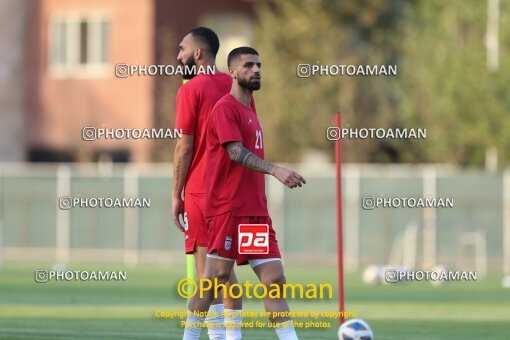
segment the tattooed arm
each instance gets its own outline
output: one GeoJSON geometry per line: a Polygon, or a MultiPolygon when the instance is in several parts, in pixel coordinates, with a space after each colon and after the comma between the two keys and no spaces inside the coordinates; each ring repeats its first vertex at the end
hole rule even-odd
{"type": "Polygon", "coordinates": [[[184,214],[184,202],[182,196],[182,194],[193,154],[194,136],[192,135],[183,134],[181,139],[178,139],[174,153],[174,172],[173,179],[172,202],[172,215],[174,223],[181,231],[185,231],[179,221],[179,214],[184,214]]]}
{"type": "Polygon", "coordinates": [[[243,146],[241,142],[229,142],[225,146],[231,160],[236,162],[243,166],[252,170],[266,174],[269,174],[275,177],[281,182],[290,188],[300,187],[306,183],[305,179],[300,175],[294,171],[266,161],[258,157],[243,146]]]}

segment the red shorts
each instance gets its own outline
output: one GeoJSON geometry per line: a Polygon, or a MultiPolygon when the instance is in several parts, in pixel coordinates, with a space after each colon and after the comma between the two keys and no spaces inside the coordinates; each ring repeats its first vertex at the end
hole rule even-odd
{"type": "Polygon", "coordinates": [[[203,214],[205,205],[206,198],[206,194],[194,194],[186,193],[184,201],[185,220],[187,227],[185,230],[185,250],[186,254],[193,254],[196,246],[207,247],[208,243],[208,231],[205,219],[203,214]]]}
{"type": "Polygon", "coordinates": [[[208,253],[216,252],[218,256],[231,259],[235,259],[238,265],[244,265],[248,264],[248,260],[255,259],[281,258],[281,256],[273,227],[272,222],[269,216],[232,216],[231,211],[223,214],[207,218],[207,223],[209,231],[208,253]],[[267,254],[239,254],[238,249],[238,230],[240,224],[267,224],[269,227],[269,236],[268,240],[269,250],[267,254]]]}

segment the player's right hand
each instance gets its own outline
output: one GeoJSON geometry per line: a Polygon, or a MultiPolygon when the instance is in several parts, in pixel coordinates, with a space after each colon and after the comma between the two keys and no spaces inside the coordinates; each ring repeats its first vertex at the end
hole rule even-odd
{"type": "Polygon", "coordinates": [[[181,232],[184,232],[185,230],[181,223],[179,219],[179,215],[184,214],[184,202],[182,198],[180,197],[173,197],[172,200],[172,215],[173,221],[174,223],[181,232]]]}
{"type": "Polygon", "coordinates": [[[284,167],[276,166],[276,164],[274,169],[271,174],[278,179],[283,184],[290,188],[300,187],[307,182],[305,180],[301,175],[294,171],[290,169],[284,167]]]}

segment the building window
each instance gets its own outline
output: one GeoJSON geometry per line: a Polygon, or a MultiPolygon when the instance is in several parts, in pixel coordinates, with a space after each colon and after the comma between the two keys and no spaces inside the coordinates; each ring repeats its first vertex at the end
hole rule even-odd
{"type": "Polygon", "coordinates": [[[108,63],[109,59],[110,35],[110,25],[109,20],[104,17],[98,16],[69,16],[61,16],[50,18],[49,39],[49,66],[51,74],[68,76],[77,75],[95,75],[95,71],[104,70],[108,63]]]}

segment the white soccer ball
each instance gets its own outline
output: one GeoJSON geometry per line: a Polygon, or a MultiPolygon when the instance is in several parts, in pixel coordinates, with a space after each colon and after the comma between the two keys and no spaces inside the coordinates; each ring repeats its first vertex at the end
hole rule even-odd
{"type": "Polygon", "coordinates": [[[339,340],[373,340],[374,338],[373,332],[368,324],[364,321],[360,319],[349,319],[343,323],[340,327],[338,332],[338,336],[339,340]]]}
{"type": "Polygon", "coordinates": [[[366,267],[367,268],[363,271],[362,278],[363,282],[367,284],[375,285],[376,284],[380,281],[381,277],[382,268],[380,266],[374,265],[370,265],[366,267]]]}

